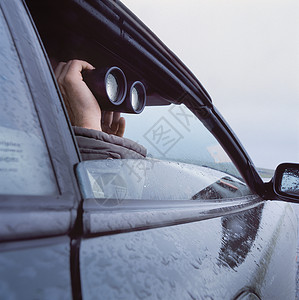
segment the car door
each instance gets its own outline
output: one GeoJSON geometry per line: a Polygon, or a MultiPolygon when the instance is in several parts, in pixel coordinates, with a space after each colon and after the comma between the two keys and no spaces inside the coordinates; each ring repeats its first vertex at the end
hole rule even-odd
{"type": "Polygon", "coordinates": [[[78,162],[79,158],[63,108],[44,52],[36,34],[34,26],[22,2],[0,0],[0,38],[1,42],[0,61],[0,97],[1,101],[0,122],[0,299],[72,299],[72,272],[76,266],[72,253],[71,234],[77,218],[77,209],[80,198],[73,170],[74,164],[78,162]]]}
{"type": "Polygon", "coordinates": [[[287,299],[293,299],[295,290],[295,268],[296,226],[294,213],[288,204],[273,202],[265,202],[248,188],[217,141],[191,112],[182,105],[173,105],[165,107],[146,108],[141,115],[126,116],[127,122],[127,136],[140,142],[148,151],[148,158],[144,160],[105,160],[81,162],[76,169],[85,200],[83,204],[83,222],[84,236],[81,242],[80,253],[80,267],[83,299],[287,299]],[[162,132],[167,132],[162,137],[157,134],[162,132]],[[279,259],[283,254],[284,260],[279,259]]]}

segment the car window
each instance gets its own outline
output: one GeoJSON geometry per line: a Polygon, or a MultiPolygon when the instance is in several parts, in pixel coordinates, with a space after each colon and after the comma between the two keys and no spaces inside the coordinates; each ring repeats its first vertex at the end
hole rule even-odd
{"type": "Polygon", "coordinates": [[[147,106],[141,114],[125,114],[126,124],[126,137],[135,141],[146,147],[148,152],[146,159],[126,159],[89,161],[80,163],[77,170],[85,198],[118,199],[177,200],[195,200],[236,198],[252,194],[228,156],[215,138],[195,116],[191,111],[186,108],[183,104],[179,105],[172,104],[165,106],[147,106]]]}
{"type": "Polygon", "coordinates": [[[0,122],[0,188],[1,194],[26,195],[49,195],[57,192],[57,186],[46,145],[39,121],[18,55],[2,12],[0,11],[0,38],[1,42],[0,63],[0,85],[1,99],[0,122]]]}
{"type": "MultiPolygon", "coordinates": [[[[61,62],[75,59],[90,62],[96,69],[92,72],[83,72],[82,77],[97,98],[102,110],[111,110],[114,102],[127,112],[134,111],[133,103],[126,103],[145,93],[139,91],[136,95],[136,83],[141,82],[146,89],[147,105],[140,114],[123,114],[126,120],[125,137],[144,146],[147,150],[147,158],[136,159],[141,152],[135,151],[133,156],[116,153],[113,146],[124,146],[124,152],[133,152],[126,142],[113,142],[106,136],[102,136],[102,141],[107,142],[109,146],[104,143],[99,147],[90,145],[90,134],[74,129],[83,159],[95,159],[95,161],[81,162],[77,168],[77,176],[80,182],[83,195],[87,198],[111,199],[116,198],[130,199],[175,200],[189,200],[235,198],[251,193],[228,156],[214,137],[191,111],[198,109],[195,114],[209,122],[204,108],[209,99],[200,84],[191,75],[185,78],[178,74],[167,72],[157,64],[153,63],[153,57],[163,49],[157,48],[152,54],[150,48],[155,48],[155,43],[142,51],[142,42],[133,35],[132,24],[125,22],[123,27],[103,11],[96,17],[97,21],[93,23],[95,16],[88,11],[86,16],[85,6],[78,9],[77,4],[73,7],[70,3],[60,11],[57,22],[53,26],[43,18],[51,18],[47,10],[36,1],[29,1],[32,13],[51,61],[61,62]],[[115,24],[108,30],[124,30],[123,37],[109,35],[110,39],[103,38],[102,34],[106,25],[106,17],[108,23],[115,24]],[[65,18],[64,11],[72,12],[86,24],[83,31],[79,30],[73,22],[74,18],[65,18]],[[97,24],[99,33],[94,40],[87,32],[92,24],[97,24]],[[113,97],[119,93],[122,97],[116,101],[113,97]],[[191,89],[185,80],[193,84],[191,89]],[[191,110],[184,106],[181,102],[186,103],[191,110]],[[100,159],[101,157],[110,158],[115,160],[100,159]],[[123,156],[129,159],[115,159],[123,156]],[[113,45],[116,39],[118,46],[113,45]],[[98,153],[104,149],[106,153],[98,153]],[[109,93],[115,88],[115,93],[109,93]],[[146,60],[147,55],[152,58],[146,60]],[[198,91],[198,96],[194,91],[198,91]]],[[[47,6],[52,13],[57,9],[50,0],[47,6]]],[[[161,64],[167,63],[161,58],[161,64]]],[[[150,38],[146,43],[153,43],[150,38]]]]}
{"type": "Polygon", "coordinates": [[[167,106],[148,106],[140,115],[126,115],[127,126],[126,129],[126,137],[136,140],[147,148],[148,156],[171,161],[182,162],[195,165],[205,166],[222,171],[231,175],[242,178],[226,153],[215,138],[204,126],[190,110],[184,104],[178,105],[172,104],[167,106]]]}

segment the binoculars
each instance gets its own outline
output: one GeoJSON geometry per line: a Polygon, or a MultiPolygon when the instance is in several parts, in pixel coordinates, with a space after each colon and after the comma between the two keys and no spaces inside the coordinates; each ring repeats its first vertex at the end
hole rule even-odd
{"type": "Polygon", "coordinates": [[[127,82],[124,72],[119,68],[115,66],[109,68],[103,69],[86,70],[81,73],[85,82],[94,95],[102,110],[109,111],[113,111],[138,114],[142,112],[146,103],[146,91],[144,85],[139,81],[133,81],[127,82]]]}

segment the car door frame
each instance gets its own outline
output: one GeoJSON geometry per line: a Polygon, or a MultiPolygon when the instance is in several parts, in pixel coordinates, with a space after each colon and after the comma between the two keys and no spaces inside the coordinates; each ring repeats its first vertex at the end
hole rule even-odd
{"type": "Polygon", "coordinates": [[[1,0],[0,5],[20,62],[40,124],[56,181],[58,191],[55,195],[42,196],[20,195],[0,195],[0,250],[5,252],[11,249],[25,249],[29,247],[46,246],[58,242],[68,243],[70,248],[69,259],[73,298],[80,293],[80,282],[78,287],[79,270],[78,263],[78,247],[82,229],[80,208],[82,200],[75,175],[74,167],[81,159],[62,99],[47,55],[25,2],[20,0],[1,0]],[[29,226],[18,226],[24,222],[29,226]]]}
{"type": "Polygon", "coordinates": [[[38,206],[40,211],[53,209],[65,211],[71,211],[72,217],[69,219],[72,220],[65,230],[58,234],[69,232],[71,226],[76,218],[76,211],[81,199],[80,194],[74,173],[74,165],[79,162],[80,157],[65,110],[64,106],[59,96],[58,89],[45,52],[41,43],[38,38],[36,30],[28,12],[21,2],[16,0],[10,1],[5,0],[1,2],[1,8],[4,14],[22,66],[36,111],[45,140],[46,145],[54,172],[58,189],[58,194],[53,196],[32,196],[0,195],[2,208],[9,209],[17,204],[19,208],[33,208],[38,206]]]}

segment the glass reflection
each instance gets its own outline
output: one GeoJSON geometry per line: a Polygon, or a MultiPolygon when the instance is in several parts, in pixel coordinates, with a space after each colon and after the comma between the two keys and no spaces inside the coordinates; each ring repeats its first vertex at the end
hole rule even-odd
{"type": "Polygon", "coordinates": [[[294,195],[299,196],[299,169],[287,168],[283,174],[281,182],[281,191],[285,193],[294,195]]]}
{"type": "Polygon", "coordinates": [[[242,264],[250,250],[256,237],[260,222],[263,208],[263,204],[257,207],[243,213],[239,213],[239,214],[222,218],[222,245],[219,254],[219,265],[226,267],[235,268],[242,264]]]}

